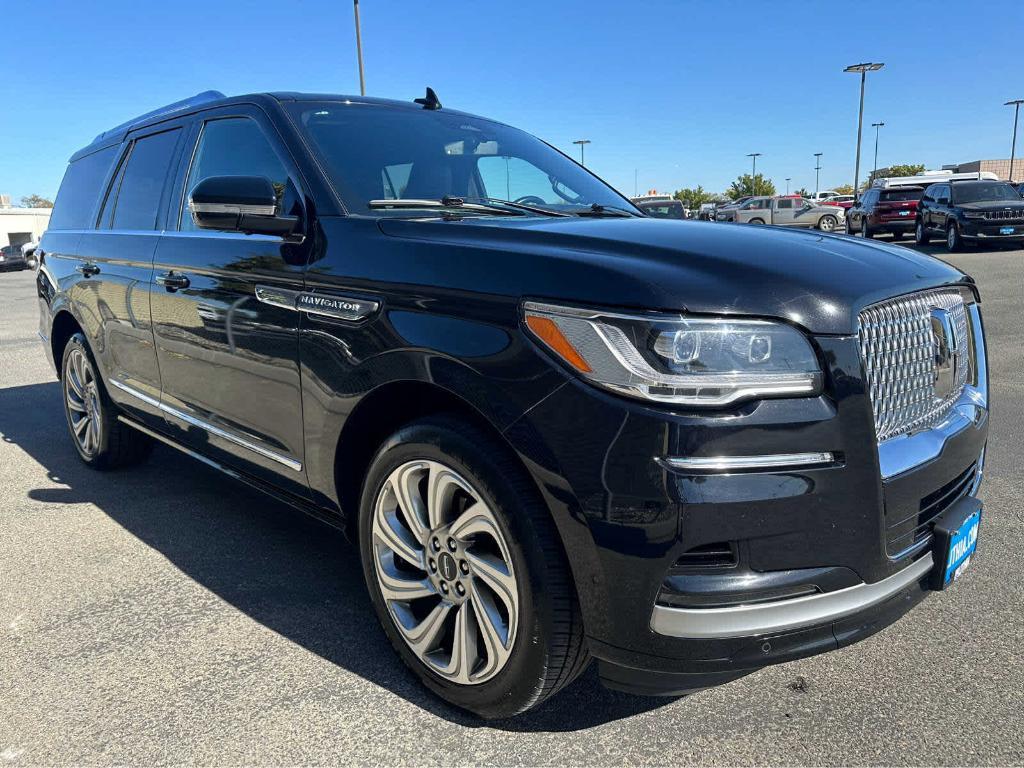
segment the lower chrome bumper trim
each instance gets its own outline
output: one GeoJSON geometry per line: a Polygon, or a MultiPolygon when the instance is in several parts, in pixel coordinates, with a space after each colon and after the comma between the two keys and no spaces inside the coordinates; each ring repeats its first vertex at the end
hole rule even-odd
{"type": "Polygon", "coordinates": [[[686,609],[655,605],[651,621],[651,629],[658,634],[683,638],[704,639],[754,636],[796,629],[838,620],[879,604],[892,597],[926,576],[933,567],[932,555],[928,554],[892,576],[875,583],[864,583],[831,592],[787,599],[773,602],[720,608],[686,609]]]}
{"type": "Polygon", "coordinates": [[[662,461],[670,468],[679,470],[699,472],[714,472],[778,470],[796,467],[826,466],[834,463],[834,455],[830,452],[737,456],[691,457],[665,457],[662,461]]]}

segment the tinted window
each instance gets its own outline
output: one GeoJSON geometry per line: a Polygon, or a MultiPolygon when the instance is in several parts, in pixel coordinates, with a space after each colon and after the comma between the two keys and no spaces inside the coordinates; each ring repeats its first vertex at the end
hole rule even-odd
{"type": "Polygon", "coordinates": [[[923,194],[922,189],[912,188],[887,190],[881,193],[880,199],[884,201],[911,201],[920,200],[923,194]]]}
{"type": "MultiPolygon", "coordinates": [[[[298,203],[297,194],[288,179],[288,175],[283,164],[258,124],[252,118],[243,117],[212,120],[205,124],[192,164],[186,185],[189,192],[203,179],[214,176],[259,176],[268,178],[276,190],[280,211],[295,214],[298,203]]],[[[182,211],[180,227],[183,231],[197,229],[186,209],[182,211]]],[[[395,178],[392,182],[398,185],[400,180],[395,178]]]]}
{"type": "Polygon", "coordinates": [[[323,102],[302,101],[285,104],[299,130],[307,136],[350,214],[420,216],[422,212],[371,210],[369,203],[399,191],[388,185],[383,169],[411,164],[403,198],[436,200],[448,195],[470,199],[481,196],[512,200],[527,196],[567,212],[590,207],[593,203],[630,210],[630,203],[572,160],[529,134],[496,122],[450,112],[323,102]]]}
{"type": "Polygon", "coordinates": [[[1020,196],[1012,186],[1006,183],[998,182],[976,182],[978,183],[956,184],[952,185],[954,203],[967,203],[988,201],[997,202],[1016,202],[1020,200],[1020,196]]]}
{"type": "Polygon", "coordinates": [[[156,228],[158,214],[167,176],[181,129],[175,129],[136,140],[132,147],[122,174],[114,205],[111,228],[125,230],[152,230],[156,228]]]}
{"type": "Polygon", "coordinates": [[[786,199],[782,199],[778,200],[778,209],[783,210],[791,210],[794,206],[794,200],[790,198],[786,199]]]}
{"type": "Polygon", "coordinates": [[[48,227],[55,230],[92,228],[91,216],[102,191],[102,186],[120,147],[112,146],[81,158],[70,164],[62,181],[48,227]]]}
{"type": "Polygon", "coordinates": [[[669,201],[662,203],[653,203],[643,204],[638,206],[643,210],[651,217],[660,218],[669,218],[680,219],[685,218],[684,209],[681,202],[673,202],[669,201]]]}

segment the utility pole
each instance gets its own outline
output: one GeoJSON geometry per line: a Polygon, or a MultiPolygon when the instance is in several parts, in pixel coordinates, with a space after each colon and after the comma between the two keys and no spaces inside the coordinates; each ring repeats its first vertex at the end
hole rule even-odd
{"type": "Polygon", "coordinates": [[[788,177],[785,179],[786,183],[786,195],[788,196],[789,194],[791,177],[788,177]]]}
{"type": "Polygon", "coordinates": [[[1020,105],[1024,103],[1024,99],[1007,101],[1004,105],[1008,106],[1013,105],[1015,108],[1015,114],[1011,148],[1010,166],[1008,176],[1011,183],[1014,178],[1014,169],[1015,149],[1020,105]]]}
{"type": "Polygon", "coordinates": [[[815,192],[815,200],[817,200],[819,192],[819,183],[821,166],[820,163],[820,159],[823,153],[819,152],[813,154],[816,158],[816,164],[815,169],[816,173],[815,192]]]}
{"type": "Polygon", "coordinates": [[[638,197],[638,169],[634,169],[634,198],[638,197]]]}
{"type": "Polygon", "coordinates": [[[580,146],[580,164],[585,167],[584,156],[584,146],[592,142],[586,139],[574,140],[573,143],[580,146]]]}
{"type": "Polygon", "coordinates": [[[879,134],[880,127],[882,127],[886,124],[883,122],[879,122],[870,124],[876,128],[876,135],[874,153],[874,164],[872,176],[872,180],[873,182],[876,175],[877,175],[878,165],[878,156],[879,134]]]}
{"type": "Polygon", "coordinates": [[[754,193],[756,193],[756,157],[763,155],[759,151],[754,153],[748,153],[747,156],[752,158],[751,190],[754,193]]]}
{"type": "Polygon", "coordinates": [[[845,67],[844,72],[849,72],[860,73],[861,77],[860,84],[860,102],[858,119],[857,142],[855,168],[854,191],[854,202],[856,203],[859,198],[859,170],[861,150],[864,100],[866,77],[867,71],[877,71],[884,67],[884,63],[862,63],[845,67]]]}
{"type": "Polygon", "coordinates": [[[366,93],[365,88],[364,68],[362,52],[361,39],[360,17],[359,10],[359,0],[353,0],[354,6],[355,27],[360,87],[360,94],[364,97],[366,93]]]}

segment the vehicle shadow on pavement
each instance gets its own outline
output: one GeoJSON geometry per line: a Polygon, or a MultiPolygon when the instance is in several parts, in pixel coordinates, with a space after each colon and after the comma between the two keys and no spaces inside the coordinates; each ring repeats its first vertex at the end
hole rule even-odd
{"type": "Polygon", "coordinates": [[[396,656],[377,622],[366,593],[358,553],[339,532],[160,444],[146,463],[133,469],[104,473],[88,469],[79,460],[65,429],[58,382],[1,389],[0,440],[19,447],[45,468],[51,481],[64,487],[26,489],[28,498],[46,504],[92,503],[131,534],[160,553],[192,579],[256,621],[317,655],[394,693],[441,718],[468,727],[484,726],[513,731],[573,731],[632,716],[664,705],[672,699],[636,697],[606,690],[599,682],[594,665],[575,684],[532,713],[506,721],[486,722],[443,703],[422,687],[396,656]]]}

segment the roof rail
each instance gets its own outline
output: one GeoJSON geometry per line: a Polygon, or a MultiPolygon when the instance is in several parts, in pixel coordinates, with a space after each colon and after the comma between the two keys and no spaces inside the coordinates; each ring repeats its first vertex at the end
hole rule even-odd
{"type": "Polygon", "coordinates": [[[206,103],[225,98],[225,94],[215,90],[209,90],[197,94],[193,96],[164,106],[138,116],[97,135],[94,142],[119,133],[123,133],[144,122],[157,117],[167,115],[206,103]]]}

